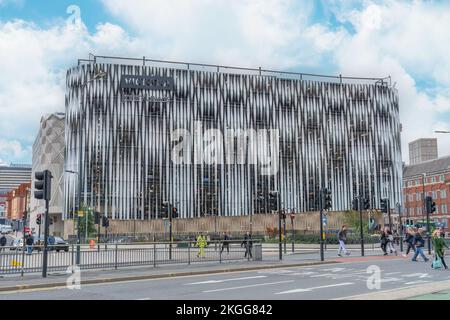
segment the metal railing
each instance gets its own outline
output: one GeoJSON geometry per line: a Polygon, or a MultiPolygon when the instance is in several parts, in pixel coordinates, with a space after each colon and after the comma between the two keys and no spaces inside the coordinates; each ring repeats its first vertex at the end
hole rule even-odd
{"type": "MultiPolygon", "coordinates": [[[[87,245],[80,245],[80,269],[117,269],[122,267],[145,266],[157,266],[171,264],[186,264],[208,262],[219,262],[235,260],[250,260],[250,256],[245,257],[246,249],[243,240],[229,240],[227,245],[220,241],[210,241],[203,249],[198,247],[195,241],[166,242],[132,243],[109,243],[91,246],[87,245]]],[[[37,273],[42,271],[43,261],[43,246],[0,247],[0,275],[11,274],[37,273]]],[[[70,267],[76,265],[77,244],[48,246],[48,272],[65,271],[70,267]]],[[[254,239],[251,252],[254,259],[262,256],[261,241],[254,239]]]]}
{"type": "Polygon", "coordinates": [[[370,77],[340,76],[295,72],[289,71],[281,71],[261,68],[237,67],[223,65],[195,63],[191,62],[175,61],[153,59],[149,59],[144,56],[141,58],[121,57],[96,55],[90,54],[89,59],[78,59],[78,65],[83,64],[97,64],[97,63],[138,65],[147,66],[166,67],[175,69],[194,70],[240,74],[245,73],[289,79],[304,80],[319,78],[326,79],[327,82],[334,81],[341,84],[345,81],[367,81],[371,83],[392,87],[392,80],[391,76],[381,77],[370,77]]]}

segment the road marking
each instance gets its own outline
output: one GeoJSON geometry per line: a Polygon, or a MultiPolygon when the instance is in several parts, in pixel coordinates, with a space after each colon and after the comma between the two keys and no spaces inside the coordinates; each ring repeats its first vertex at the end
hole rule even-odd
{"type": "Polygon", "coordinates": [[[402,279],[396,278],[385,278],[380,280],[381,283],[394,282],[400,281],[402,279]]]}
{"type": "Polygon", "coordinates": [[[312,275],[318,273],[316,272],[298,272],[294,273],[289,274],[291,275],[312,275]]]}
{"type": "Polygon", "coordinates": [[[384,274],[386,275],[392,275],[402,273],[400,272],[391,272],[389,273],[384,274]]]}
{"type": "Polygon", "coordinates": [[[135,299],[140,301],[149,300],[153,300],[150,298],[142,298],[138,299],[135,299]]]}
{"type": "Polygon", "coordinates": [[[343,286],[352,285],[355,283],[346,282],[348,283],[342,283],[330,285],[314,287],[310,288],[300,289],[302,288],[275,293],[277,295],[295,293],[304,292],[308,292],[313,290],[326,288],[343,286]]]}
{"type": "Polygon", "coordinates": [[[252,285],[242,286],[225,288],[219,289],[215,289],[211,290],[203,291],[203,293],[207,293],[223,291],[241,289],[243,289],[251,287],[265,286],[284,283],[290,283],[295,281],[293,280],[287,280],[285,281],[281,281],[268,283],[264,283],[252,285]]]}
{"type": "Polygon", "coordinates": [[[183,284],[185,285],[189,285],[208,284],[212,284],[224,282],[233,281],[246,280],[251,279],[266,278],[267,276],[262,275],[260,276],[247,277],[237,278],[226,279],[216,280],[210,280],[198,282],[190,283],[183,284]]]}
{"type": "Polygon", "coordinates": [[[417,280],[419,281],[415,281],[404,283],[407,285],[420,284],[429,282],[431,281],[417,280]]]}
{"type": "Polygon", "coordinates": [[[337,267],[335,268],[327,269],[323,269],[323,271],[327,271],[335,273],[335,272],[339,272],[347,270],[347,271],[351,271],[353,269],[341,268],[337,267]]]}
{"type": "Polygon", "coordinates": [[[431,276],[427,273],[413,273],[415,274],[411,274],[403,275],[403,277],[411,277],[426,278],[431,278],[431,276]]]}
{"type": "Polygon", "coordinates": [[[322,274],[310,276],[311,278],[320,277],[324,277],[334,275],[330,273],[325,273],[327,274],[322,274]]]}

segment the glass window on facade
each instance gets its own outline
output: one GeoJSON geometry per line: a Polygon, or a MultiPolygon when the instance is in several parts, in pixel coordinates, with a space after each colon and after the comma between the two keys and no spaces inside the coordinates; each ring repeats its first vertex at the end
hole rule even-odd
{"type": "Polygon", "coordinates": [[[446,198],[447,197],[445,188],[444,190],[442,190],[440,191],[441,197],[442,198],[446,198]]]}
{"type": "Polygon", "coordinates": [[[447,214],[448,212],[447,205],[446,204],[442,204],[441,209],[442,209],[441,213],[443,214],[447,214]]]}
{"type": "Polygon", "coordinates": [[[444,175],[440,175],[440,182],[444,182],[445,180],[445,176],[444,175]]]}

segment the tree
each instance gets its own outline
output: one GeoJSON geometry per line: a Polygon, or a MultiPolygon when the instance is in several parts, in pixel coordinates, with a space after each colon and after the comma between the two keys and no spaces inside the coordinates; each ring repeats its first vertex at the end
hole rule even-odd
{"type": "Polygon", "coordinates": [[[88,238],[97,232],[96,231],[94,217],[94,212],[87,207],[81,207],[84,212],[84,213],[83,217],[80,217],[80,233],[82,240],[85,236],[86,232],[86,227],[87,225],[88,237],[88,238]],[[87,220],[87,224],[86,225],[86,220],[87,220]],[[86,218],[87,215],[87,219],[86,218]]]}

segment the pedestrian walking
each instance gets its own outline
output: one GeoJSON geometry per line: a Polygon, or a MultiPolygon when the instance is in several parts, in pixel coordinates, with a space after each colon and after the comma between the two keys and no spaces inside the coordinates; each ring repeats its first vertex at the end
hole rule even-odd
{"type": "Polygon", "coordinates": [[[205,258],[205,253],[204,249],[207,244],[206,238],[201,232],[197,238],[196,246],[199,248],[199,252],[197,253],[197,257],[200,258],[205,258]]]}
{"type": "Polygon", "coordinates": [[[221,253],[223,252],[225,247],[227,248],[227,254],[229,254],[229,248],[230,236],[226,233],[228,232],[224,232],[223,235],[223,240],[222,244],[221,253]]]}
{"type": "MultiPolygon", "coordinates": [[[[432,242],[435,254],[434,260],[438,260],[439,259],[442,264],[445,268],[446,269],[448,269],[444,259],[444,248],[445,248],[449,249],[445,242],[445,240],[441,237],[441,233],[440,229],[436,229],[433,233],[432,238],[432,242]]],[[[433,268],[434,267],[434,263],[433,262],[432,267],[433,268]]]]}
{"type": "Polygon", "coordinates": [[[244,239],[242,243],[241,242],[241,247],[244,246],[245,246],[245,253],[244,257],[247,257],[252,258],[252,237],[250,233],[250,232],[247,231],[246,236],[245,234],[244,239]]]}
{"type": "Polygon", "coordinates": [[[425,244],[425,242],[422,236],[423,230],[423,228],[419,228],[415,235],[413,245],[415,246],[416,250],[414,255],[412,259],[412,261],[417,261],[418,254],[419,255],[425,260],[423,261],[427,262],[429,260],[425,255],[423,251],[423,248],[425,244]]]}
{"type": "Polygon", "coordinates": [[[347,239],[347,232],[346,225],[343,225],[339,231],[338,234],[339,247],[338,252],[338,256],[342,257],[341,252],[344,252],[346,256],[347,255],[350,255],[345,246],[345,242],[347,239]]]}
{"type": "Polygon", "coordinates": [[[4,233],[2,233],[0,239],[0,251],[4,251],[7,241],[7,239],[4,233]]]}
{"type": "Polygon", "coordinates": [[[403,254],[404,257],[407,257],[411,249],[412,249],[413,252],[415,252],[415,248],[413,244],[415,234],[413,229],[412,228],[408,228],[406,232],[405,240],[404,241],[406,244],[407,245],[406,254],[403,254]]]}
{"type": "Polygon", "coordinates": [[[32,254],[33,250],[34,238],[31,234],[26,238],[27,252],[27,254],[32,254]]]}
{"type": "Polygon", "coordinates": [[[398,254],[396,249],[395,242],[395,238],[392,232],[388,227],[386,232],[387,234],[387,248],[385,249],[391,253],[395,253],[396,256],[398,254]]]}

